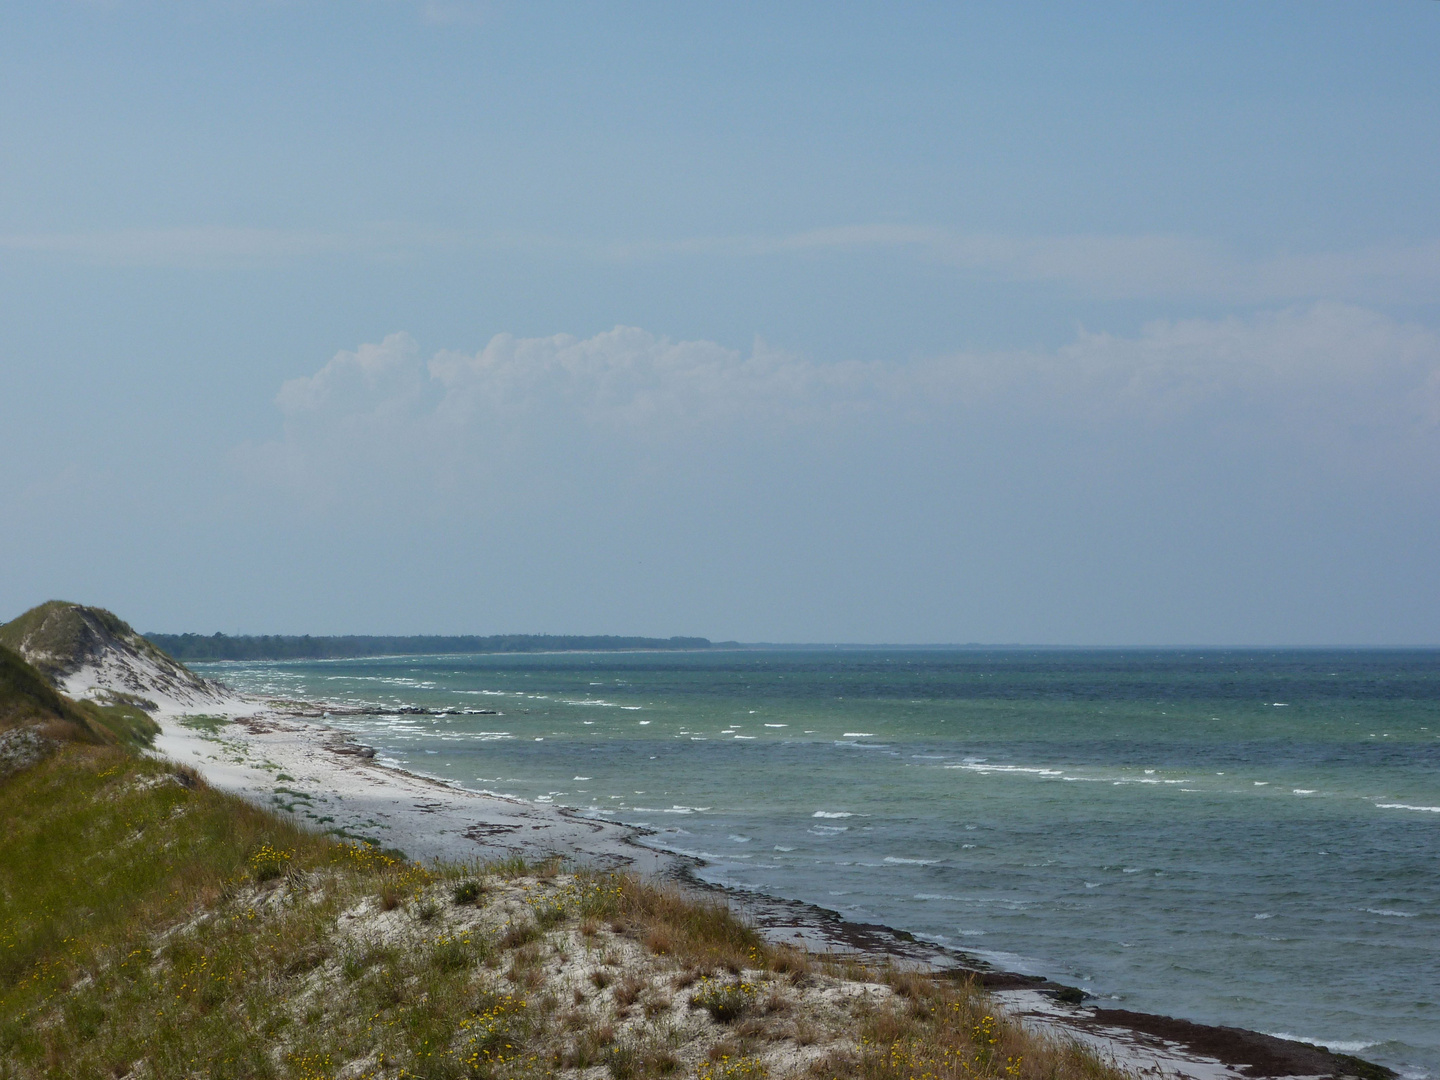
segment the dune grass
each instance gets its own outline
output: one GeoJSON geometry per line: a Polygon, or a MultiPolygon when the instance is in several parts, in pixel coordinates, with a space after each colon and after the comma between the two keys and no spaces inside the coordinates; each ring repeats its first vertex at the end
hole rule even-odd
{"type": "Polygon", "coordinates": [[[52,743],[75,741],[105,744],[123,743],[138,746],[149,745],[160,729],[143,708],[147,703],[128,695],[111,694],[104,702],[75,701],[57,692],[40,671],[4,645],[0,645],[0,732],[29,727],[52,743]]]}

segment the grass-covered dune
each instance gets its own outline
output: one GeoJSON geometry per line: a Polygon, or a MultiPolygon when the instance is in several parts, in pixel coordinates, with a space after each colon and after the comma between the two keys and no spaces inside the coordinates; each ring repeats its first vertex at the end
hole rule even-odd
{"type": "Polygon", "coordinates": [[[32,608],[13,620],[0,626],[0,644],[21,655],[52,681],[68,673],[109,646],[120,645],[165,666],[175,666],[175,661],[116,615],[104,609],[57,600],[52,600],[32,608]]]}
{"type": "Polygon", "coordinates": [[[518,862],[422,868],[399,855],[303,831],[287,820],[207,787],[193,771],[147,755],[47,687],[34,669],[5,653],[3,700],[17,731],[47,725],[47,754],[13,767],[0,779],[0,1078],[339,1077],[680,1077],[689,1078],[824,1077],[1100,1080],[1114,1075],[1076,1049],[1044,1041],[995,1016],[984,994],[971,987],[894,970],[866,971],[769,945],[724,908],[628,878],[518,862]]]}
{"type": "Polygon", "coordinates": [[[114,694],[107,704],[74,701],[55,690],[40,670],[0,643],[0,776],[12,768],[19,768],[42,756],[58,743],[76,741],[106,744],[125,742],[134,744],[147,743],[160,730],[139,702],[114,694]]]}

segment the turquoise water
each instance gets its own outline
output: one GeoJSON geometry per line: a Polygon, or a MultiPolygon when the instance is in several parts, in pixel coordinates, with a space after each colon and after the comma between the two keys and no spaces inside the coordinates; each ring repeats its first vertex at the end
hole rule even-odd
{"type": "Polygon", "coordinates": [[[858,920],[884,922],[1017,968],[1079,985],[1116,1005],[1310,1039],[1381,1061],[1412,1077],[1440,1077],[1440,653],[1272,652],[854,651],[830,650],[432,657],[353,661],[198,665],[206,674],[248,691],[327,700],[473,710],[445,717],[392,714],[344,721],[387,760],[472,787],[565,805],[657,830],[652,842],[706,858],[710,880],[821,904],[858,920]]]}

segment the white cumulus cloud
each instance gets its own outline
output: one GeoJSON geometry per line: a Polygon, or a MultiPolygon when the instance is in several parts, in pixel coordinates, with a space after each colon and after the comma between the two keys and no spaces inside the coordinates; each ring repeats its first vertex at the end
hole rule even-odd
{"type": "Polygon", "coordinates": [[[473,481],[603,459],[620,470],[650,459],[664,463],[695,449],[768,447],[778,454],[818,439],[831,446],[853,443],[884,457],[918,428],[943,441],[951,431],[1024,444],[1032,433],[1064,430],[1082,451],[1087,438],[1118,446],[1172,430],[1202,454],[1209,439],[1254,444],[1257,453],[1277,437],[1287,440],[1328,468],[1433,450],[1440,417],[1440,341],[1434,332],[1359,307],[1323,304],[1234,318],[1155,322],[1133,336],[1084,332],[1054,351],[964,352],[908,362],[825,361],[756,345],[743,351],[707,341],[678,341],[624,326],[586,338],[496,336],[475,354],[442,349],[425,359],[417,342],[402,332],[336,355],[314,374],[288,380],[276,397],[285,424],[279,438],[238,448],[236,458],[253,477],[294,489],[342,497],[347,487],[437,482],[452,490],[473,481]]]}

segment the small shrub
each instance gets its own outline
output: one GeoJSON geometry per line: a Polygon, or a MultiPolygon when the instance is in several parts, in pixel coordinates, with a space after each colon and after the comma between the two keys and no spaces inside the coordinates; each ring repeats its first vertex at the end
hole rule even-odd
{"type": "Polygon", "coordinates": [[[542,935],[539,927],[533,922],[512,923],[499,940],[503,949],[512,949],[519,948],[537,940],[542,935]]]}
{"type": "Polygon", "coordinates": [[[768,1015],[785,1015],[789,1013],[792,1006],[790,1000],[778,989],[772,988],[762,1004],[762,1011],[768,1015]]]}
{"type": "Polygon", "coordinates": [[[423,922],[429,922],[434,920],[440,911],[438,907],[431,899],[427,899],[420,904],[416,910],[417,917],[423,922]]]}
{"type": "Polygon", "coordinates": [[[314,943],[291,958],[283,968],[285,975],[294,976],[306,973],[323,963],[329,957],[329,950],[319,943],[314,943]]]}
{"type": "Polygon", "coordinates": [[[391,911],[400,906],[405,896],[398,886],[392,883],[386,883],[381,889],[379,894],[381,907],[385,911],[391,911]]]}
{"type": "Polygon", "coordinates": [[[472,956],[471,950],[463,940],[442,937],[431,951],[430,959],[433,966],[442,971],[453,971],[462,969],[468,965],[472,956]]]}
{"type": "Polygon", "coordinates": [[[936,986],[934,980],[921,972],[909,970],[894,970],[887,972],[886,980],[898,997],[920,1000],[928,999],[935,994],[936,986]]]}
{"type": "Polygon", "coordinates": [[[631,1038],[611,1044],[601,1056],[608,1067],[613,1080],[634,1080],[634,1078],[667,1075],[679,1068],[679,1060],[667,1049],[631,1038]]]}
{"type": "Polygon", "coordinates": [[[613,1026],[607,1023],[593,1028],[582,1025],[573,1042],[561,1056],[561,1064],[567,1067],[584,1069],[602,1063],[605,1059],[605,1050],[615,1042],[616,1035],[613,1026]]]}
{"type": "Polygon", "coordinates": [[[627,1008],[635,1003],[648,985],[647,981],[631,973],[614,988],[614,999],[619,1006],[627,1008]]]}
{"type": "Polygon", "coordinates": [[[343,960],[341,968],[342,974],[347,981],[353,982],[363,975],[367,966],[362,957],[355,953],[347,953],[343,960]]]}
{"type": "Polygon", "coordinates": [[[293,856],[293,852],[277,849],[267,843],[262,843],[252,853],[248,861],[252,878],[259,884],[279,877],[288,870],[293,856]]]}
{"type": "Polygon", "coordinates": [[[696,1080],[763,1080],[770,1075],[763,1061],[753,1057],[738,1057],[703,1063],[696,1071],[696,1080]]]}
{"type": "Polygon", "coordinates": [[[452,891],[452,902],[457,905],[466,905],[478,903],[484,892],[481,882],[471,879],[463,881],[456,885],[452,891]]]}
{"type": "Polygon", "coordinates": [[[501,859],[490,865],[490,869],[500,876],[512,878],[524,876],[530,872],[530,866],[523,856],[517,854],[501,859]]]}
{"type": "Polygon", "coordinates": [[[567,915],[563,906],[559,904],[549,904],[538,908],[535,912],[535,918],[540,928],[546,930],[554,928],[566,920],[567,915]]]}
{"type": "Polygon", "coordinates": [[[754,1001],[757,989],[754,985],[741,981],[721,983],[712,981],[707,978],[701,980],[699,987],[689,1000],[692,1006],[705,1009],[719,1023],[730,1023],[739,1017],[754,1001]]]}

